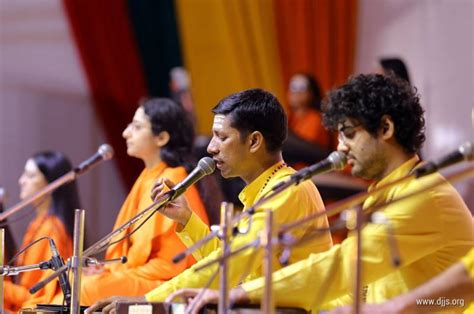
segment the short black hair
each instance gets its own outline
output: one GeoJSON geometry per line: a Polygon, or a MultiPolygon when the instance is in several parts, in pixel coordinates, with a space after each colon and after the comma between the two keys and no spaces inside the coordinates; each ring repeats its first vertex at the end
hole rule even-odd
{"type": "Polygon", "coordinates": [[[347,118],[353,118],[360,122],[367,131],[375,136],[381,125],[381,120],[384,115],[390,116],[394,123],[396,141],[409,153],[414,153],[420,149],[425,139],[424,131],[425,121],[423,116],[424,111],[420,104],[419,97],[416,88],[412,88],[407,82],[394,75],[367,74],[361,74],[351,77],[347,83],[329,92],[328,96],[323,105],[324,109],[323,120],[325,126],[332,130],[337,130],[337,125],[347,118]]]}
{"type": "Polygon", "coordinates": [[[168,132],[170,137],[168,143],[160,149],[160,157],[168,166],[173,167],[183,166],[188,170],[192,168],[192,162],[191,158],[192,154],[194,138],[194,130],[191,122],[183,107],[179,104],[168,98],[153,98],[145,100],[140,104],[150,121],[153,135],[158,135],[163,131],[168,132]]]}
{"type": "Polygon", "coordinates": [[[242,139],[252,132],[257,131],[261,132],[266,141],[266,147],[269,152],[276,152],[281,151],[283,144],[287,137],[288,129],[288,124],[287,117],[281,105],[276,97],[272,94],[261,89],[250,89],[237,93],[233,94],[221,100],[211,111],[216,114],[230,115],[231,122],[231,126],[239,131],[242,139]]]}

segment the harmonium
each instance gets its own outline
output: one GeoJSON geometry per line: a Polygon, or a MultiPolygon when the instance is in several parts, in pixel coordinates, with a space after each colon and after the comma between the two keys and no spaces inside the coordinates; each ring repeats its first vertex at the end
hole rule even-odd
{"type": "MultiPolygon", "coordinates": [[[[145,303],[122,302],[124,303],[117,303],[115,309],[117,314],[183,314],[186,306],[184,303],[161,303],[155,302],[149,303],[143,302],[145,303]]],[[[231,308],[230,313],[233,314],[254,314],[261,313],[260,309],[260,305],[254,304],[236,304],[231,308]]],[[[296,308],[275,308],[275,314],[306,314],[310,312],[305,310],[296,308]]],[[[217,304],[208,304],[199,312],[202,314],[217,314],[217,304]]]]}
{"type": "MultiPolygon", "coordinates": [[[[115,309],[117,314],[180,314],[185,313],[185,303],[164,303],[154,302],[150,303],[144,302],[117,302],[115,309]]],[[[64,306],[58,305],[54,305],[38,304],[35,309],[24,309],[20,310],[20,314],[50,314],[69,313],[70,309],[64,306]]],[[[255,314],[260,313],[260,305],[256,304],[236,304],[231,308],[230,313],[233,314],[255,314]]],[[[274,310],[276,314],[308,314],[309,312],[303,309],[295,308],[290,308],[278,307],[274,310]]],[[[218,313],[216,304],[208,304],[199,312],[202,314],[216,314],[218,313]]],[[[81,307],[80,313],[83,313],[87,307],[81,307]]],[[[95,313],[101,313],[100,311],[95,313]]]]}

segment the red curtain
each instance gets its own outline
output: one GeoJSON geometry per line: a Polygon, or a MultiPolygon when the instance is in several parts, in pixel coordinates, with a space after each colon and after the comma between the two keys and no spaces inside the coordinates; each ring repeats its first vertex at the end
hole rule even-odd
{"type": "Polygon", "coordinates": [[[290,76],[296,72],[307,72],[313,74],[319,82],[323,90],[327,90],[337,84],[344,82],[353,70],[353,62],[355,46],[357,7],[357,0],[274,0],[279,49],[281,60],[283,80],[287,87],[290,76]]]}
{"type": "Polygon", "coordinates": [[[115,159],[125,183],[130,188],[138,173],[143,166],[139,161],[127,156],[125,143],[121,135],[124,128],[130,121],[137,106],[138,100],[147,94],[146,85],[127,11],[126,1],[120,0],[64,0],[63,4],[68,17],[72,32],[77,45],[90,88],[95,109],[100,121],[103,126],[108,140],[115,150],[115,159]]]}

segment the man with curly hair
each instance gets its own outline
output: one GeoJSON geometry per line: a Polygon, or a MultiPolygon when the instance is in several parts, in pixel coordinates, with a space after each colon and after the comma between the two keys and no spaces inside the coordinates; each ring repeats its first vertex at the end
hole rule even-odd
{"type": "MultiPolygon", "coordinates": [[[[386,219],[384,225],[368,221],[362,232],[362,271],[363,299],[368,303],[379,303],[408,291],[431,279],[458,261],[474,244],[474,234],[471,213],[457,192],[438,172],[418,179],[411,179],[368,197],[363,204],[364,211],[383,205],[381,212],[386,219]],[[424,191],[394,203],[390,202],[424,189],[424,191]],[[393,246],[388,244],[392,236],[399,254],[394,255],[393,246]]],[[[327,128],[339,131],[338,150],[346,153],[353,175],[374,181],[369,191],[395,181],[406,176],[422,164],[417,153],[425,139],[423,111],[416,91],[399,78],[375,74],[353,76],[347,83],[330,92],[325,105],[324,121],[327,128]]],[[[308,258],[273,273],[273,292],[277,305],[298,307],[315,310],[353,303],[352,291],[355,273],[354,260],[357,238],[351,234],[345,241],[326,252],[311,254],[308,258]]],[[[262,299],[265,284],[263,278],[245,283],[231,291],[231,300],[235,302],[249,301],[258,302],[262,299]]],[[[202,302],[215,301],[218,294],[214,291],[209,291],[202,302]]],[[[184,290],[172,296],[192,297],[196,290],[184,290]]]]}

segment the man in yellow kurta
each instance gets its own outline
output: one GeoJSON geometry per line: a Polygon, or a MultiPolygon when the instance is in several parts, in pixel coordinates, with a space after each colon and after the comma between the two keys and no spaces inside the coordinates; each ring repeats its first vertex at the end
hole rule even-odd
{"type": "MultiPolygon", "coordinates": [[[[443,184],[428,189],[422,193],[387,206],[382,211],[388,222],[402,262],[397,268],[392,263],[395,257],[388,240],[389,231],[386,224],[367,223],[362,234],[362,283],[366,288],[363,298],[369,303],[379,303],[415,288],[438,274],[459,260],[474,245],[474,233],[471,215],[459,194],[440,174],[436,173],[419,179],[413,179],[395,186],[369,198],[363,204],[364,209],[389,202],[429,186],[436,181],[443,184]]],[[[370,190],[406,176],[421,163],[416,153],[424,140],[424,119],[418,96],[407,84],[393,77],[378,75],[358,75],[329,94],[325,117],[326,125],[339,131],[339,150],[346,153],[354,176],[375,180],[370,190]]],[[[350,236],[345,241],[326,252],[312,254],[309,258],[273,273],[273,286],[274,298],[278,305],[299,307],[315,310],[351,303],[354,277],[354,254],[356,246],[356,237],[350,236]]],[[[232,301],[249,301],[258,302],[262,299],[265,281],[261,278],[244,284],[230,293],[232,301]]],[[[216,300],[216,293],[209,292],[204,301],[216,300]]],[[[177,295],[193,296],[196,291],[183,291],[177,295]]]]}
{"type": "MultiPolygon", "coordinates": [[[[213,110],[215,117],[213,127],[213,137],[208,147],[208,151],[213,157],[223,177],[240,177],[248,184],[239,196],[245,210],[269,192],[275,184],[289,178],[295,171],[285,164],[281,155],[281,148],[287,134],[287,120],[284,111],[276,98],[268,92],[256,89],[234,94],[222,100],[213,110]]],[[[264,228],[265,213],[264,209],[272,209],[276,226],[287,223],[324,210],[324,206],[317,190],[311,181],[307,181],[286,191],[259,208],[252,218],[250,230],[246,235],[239,235],[233,238],[232,247],[234,249],[255,239],[264,228]]],[[[203,265],[221,255],[218,241],[215,240],[193,254],[198,261],[194,266],[142,297],[133,300],[164,301],[174,290],[187,287],[203,287],[217,269],[217,265],[195,272],[196,267],[203,265]]],[[[259,248],[254,254],[251,250],[244,251],[230,260],[229,271],[229,286],[235,286],[240,282],[262,276],[262,252],[259,248]]],[[[165,209],[162,213],[178,221],[178,235],[188,246],[209,233],[208,227],[184,205],[179,208],[165,209]]],[[[333,245],[328,231],[323,231],[322,235],[295,248],[292,252],[290,262],[295,262],[306,257],[312,252],[321,252],[329,249],[333,245]]],[[[299,228],[293,235],[297,237],[303,236],[316,228],[326,229],[329,225],[325,217],[299,228]]],[[[88,310],[92,311],[97,307],[119,300],[132,300],[131,298],[112,298],[96,304],[88,310]]],[[[273,256],[275,269],[281,268],[277,259],[281,254],[281,250],[277,250],[273,256]]],[[[250,222],[246,219],[239,226],[245,230],[250,222]]],[[[218,275],[210,286],[217,289],[218,275]]],[[[106,312],[111,306],[103,310],[106,312]]]]}
{"type": "MultiPolygon", "coordinates": [[[[461,261],[455,264],[439,275],[424,284],[405,294],[401,295],[381,304],[367,304],[362,307],[362,314],[369,314],[390,313],[395,314],[414,313],[443,312],[447,311],[452,312],[474,313],[474,248],[472,248],[467,255],[462,258],[461,261]]],[[[347,306],[335,309],[331,314],[347,314],[352,313],[352,307],[347,306]]]]}

